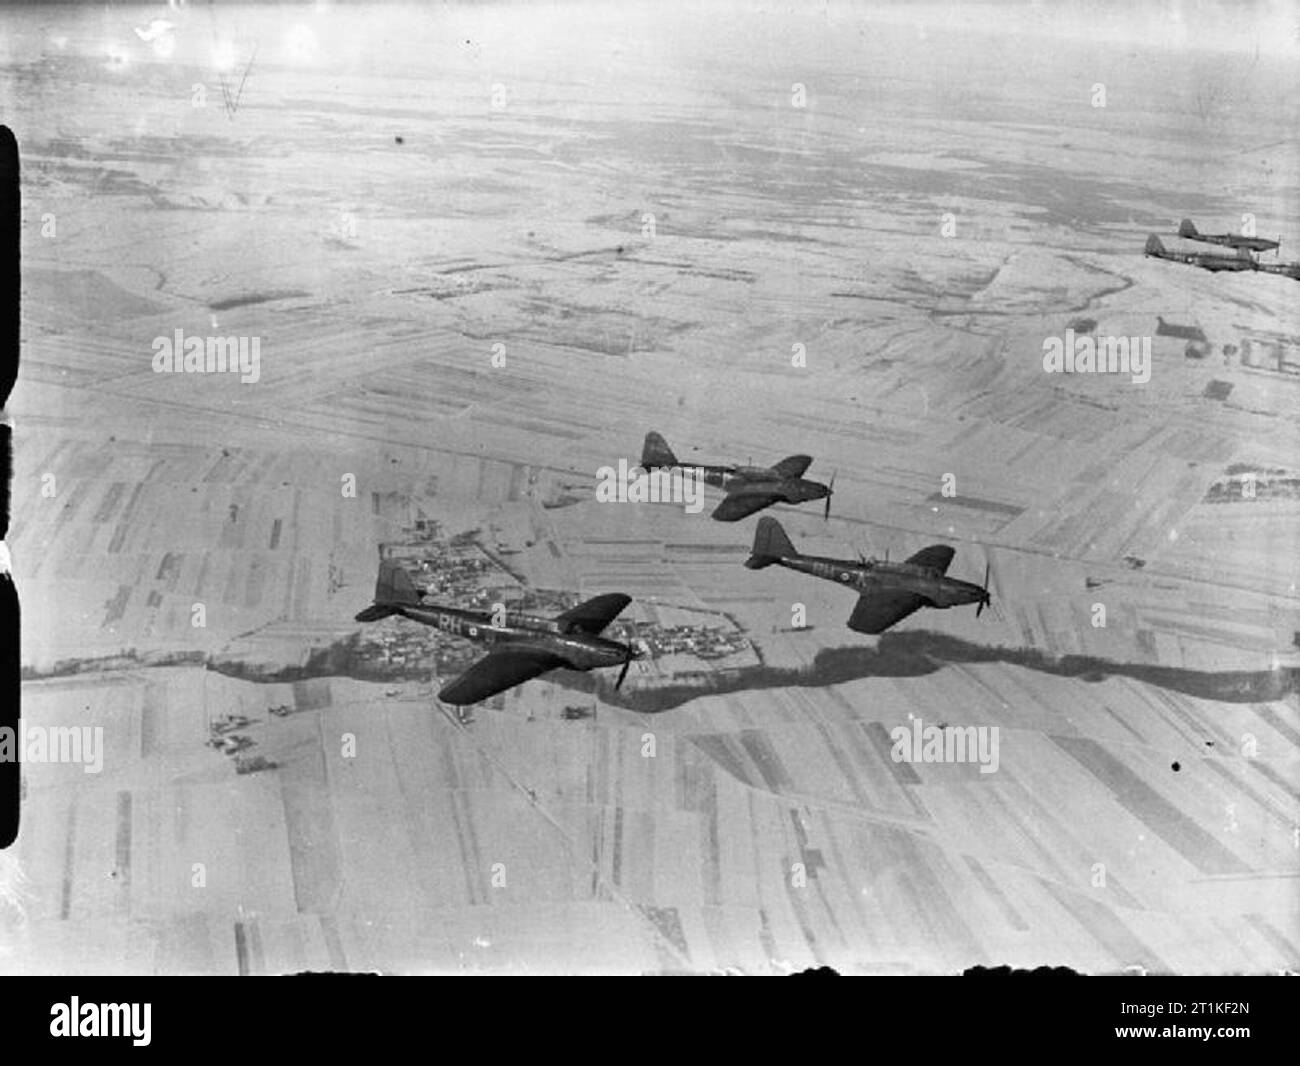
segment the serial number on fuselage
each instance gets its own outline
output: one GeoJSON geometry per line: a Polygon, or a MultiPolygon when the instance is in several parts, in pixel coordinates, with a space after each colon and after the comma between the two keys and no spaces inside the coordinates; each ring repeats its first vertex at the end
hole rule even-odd
{"type": "Polygon", "coordinates": [[[438,614],[435,617],[435,624],[438,629],[449,634],[477,638],[489,638],[498,631],[493,629],[489,623],[467,619],[452,615],[438,614]]]}

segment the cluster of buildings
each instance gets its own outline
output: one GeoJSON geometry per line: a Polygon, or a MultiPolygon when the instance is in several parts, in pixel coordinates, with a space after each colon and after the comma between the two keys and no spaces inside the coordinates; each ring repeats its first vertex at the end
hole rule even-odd
{"type": "Polygon", "coordinates": [[[1289,374],[1300,374],[1300,349],[1293,340],[1279,335],[1267,336],[1242,337],[1240,351],[1240,361],[1243,366],[1289,374]]]}
{"type": "Polygon", "coordinates": [[[741,632],[702,625],[665,626],[649,626],[638,629],[637,635],[649,650],[652,657],[676,654],[689,654],[705,660],[713,660],[748,651],[750,647],[749,641],[741,632]]]}
{"type": "Polygon", "coordinates": [[[227,713],[209,722],[209,737],[205,744],[232,758],[237,774],[245,774],[277,768],[277,763],[263,756],[243,754],[246,750],[256,746],[256,741],[247,735],[238,731],[249,727],[254,720],[242,714],[227,713]]]}
{"type": "MultiPolygon", "coordinates": [[[[521,587],[515,584],[502,584],[500,566],[482,549],[476,529],[446,539],[436,521],[422,518],[403,531],[403,543],[383,545],[384,556],[397,561],[406,568],[416,586],[429,598],[474,610],[491,611],[495,604],[504,603],[512,614],[518,612],[549,619],[576,605],[583,598],[569,591],[521,587]]],[[[433,627],[414,625],[396,617],[358,631],[349,654],[349,672],[360,678],[389,680],[397,677],[422,680],[452,676],[464,671],[482,655],[482,649],[433,627]]],[[[702,660],[717,660],[752,650],[749,641],[740,631],[707,625],[669,625],[614,623],[606,633],[611,639],[640,641],[651,658],[673,655],[690,655],[702,660]]]]}
{"type": "Polygon", "coordinates": [[[1282,499],[1300,499],[1300,478],[1283,470],[1244,471],[1236,468],[1229,468],[1228,477],[1215,482],[1209,488],[1204,499],[1205,503],[1227,503],[1245,500],[1282,499]]]}
{"type": "Polygon", "coordinates": [[[435,628],[414,625],[399,619],[388,619],[361,632],[350,654],[349,672],[358,677],[375,679],[412,678],[428,681],[436,677],[458,673],[466,668],[482,654],[464,641],[449,637],[435,628]]]}
{"type": "Polygon", "coordinates": [[[416,586],[429,595],[440,596],[467,597],[481,591],[481,580],[495,568],[487,558],[468,555],[444,555],[436,557],[421,555],[409,555],[400,550],[394,550],[390,556],[406,565],[416,586]]]}

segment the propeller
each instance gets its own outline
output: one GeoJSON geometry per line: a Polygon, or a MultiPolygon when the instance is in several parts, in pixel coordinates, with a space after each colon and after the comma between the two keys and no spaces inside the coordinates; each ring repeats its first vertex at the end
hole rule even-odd
{"type": "Polygon", "coordinates": [[[837,471],[833,471],[827,487],[827,493],[825,498],[824,521],[828,521],[830,512],[831,497],[833,494],[833,488],[835,477],[837,471]]]}
{"type": "Polygon", "coordinates": [[[622,666],[615,685],[615,691],[620,690],[628,672],[632,661],[644,658],[644,651],[632,643],[636,633],[635,627],[629,621],[628,625],[631,632],[632,638],[622,645],[625,655],[622,666]]]}
{"type": "Polygon", "coordinates": [[[986,571],[982,587],[983,591],[983,595],[977,607],[976,617],[978,618],[985,606],[991,605],[991,597],[988,589],[990,573],[990,563],[986,559],[986,571]]]}
{"type": "Polygon", "coordinates": [[[615,685],[615,691],[620,690],[628,672],[632,661],[639,660],[644,657],[644,652],[640,649],[635,647],[629,642],[624,645],[625,657],[615,685]]]}

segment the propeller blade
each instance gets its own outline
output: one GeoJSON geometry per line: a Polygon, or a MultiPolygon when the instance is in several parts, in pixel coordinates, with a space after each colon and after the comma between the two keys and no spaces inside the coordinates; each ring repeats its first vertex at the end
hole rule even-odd
{"type": "Polygon", "coordinates": [[[978,618],[982,613],[983,609],[991,603],[991,599],[988,589],[990,573],[990,564],[986,559],[986,571],[983,583],[983,596],[977,607],[976,617],[978,618]]]}
{"type": "Polygon", "coordinates": [[[833,494],[833,488],[835,477],[837,471],[833,471],[827,487],[827,494],[825,498],[824,521],[828,521],[830,512],[831,498],[833,494]]]}
{"type": "Polygon", "coordinates": [[[626,677],[633,659],[638,658],[637,651],[630,642],[624,645],[625,649],[625,658],[615,686],[615,692],[620,689],[626,677]]]}

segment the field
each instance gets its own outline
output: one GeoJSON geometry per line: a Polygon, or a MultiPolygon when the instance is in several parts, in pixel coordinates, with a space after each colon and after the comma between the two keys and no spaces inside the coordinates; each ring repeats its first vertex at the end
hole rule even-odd
{"type": "Polygon", "coordinates": [[[135,33],[163,8],[9,10],[0,44],[0,113],[18,135],[24,165],[24,352],[11,412],[19,449],[11,546],[22,603],[26,722],[103,728],[104,767],[28,764],[22,836],[1,860],[0,971],[266,974],[325,968],[415,972],[786,972],[827,963],[845,972],[954,972],[971,965],[1067,965],[1086,971],[1260,972],[1300,966],[1300,299],[1296,281],[1266,273],[1217,274],[1141,256],[1148,232],[1237,230],[1248,212],[1288,256],[1300,243],[1295,52],[1157,33],[953,30],[942,8],[828,6],[798,15],[741,7],[491,5],[446,8],[193,8],[151,42],[135,33]],[[635,625],[710,619],[742,629],[754,651],[737,662],[661,661],[626,684],[565,674],[527,684],[459,722],[406,663],[371,681],[338,666],[373,587],[380,546],[407,542],[417,520],[481,537],[502,586],[632,595],[635,625]],[[597,504],[597,469],[636,459],[651,428],[688,460],[767,463],[806,451],[814,478],[836,477],[829,520],[816,504],[772,510],[803,552],[849,558],[954,544],[953,576],[991,582],[992,610],[921,611],[878,639],[848,631],[849,593],[783,570],[745,570],[755,519],[727,525],[672,505],[597,504]],[[999,768],[892,760],[890,730],[915,721],[998,728],[999,768]],[[1149,340],[1151,375],[1045,373],[1044,342],[1067,333],[1149,340]],[[256,373],[157,373],[154,344],[182,335],[257,338],[256,373]],[[245,763],[207,743],[228,714],[248,718],[245,763]]]}

